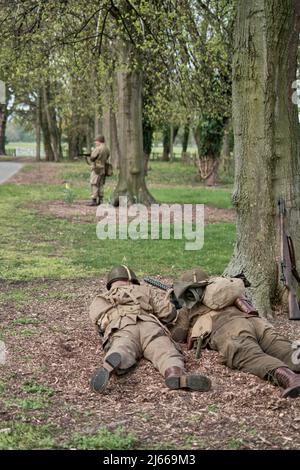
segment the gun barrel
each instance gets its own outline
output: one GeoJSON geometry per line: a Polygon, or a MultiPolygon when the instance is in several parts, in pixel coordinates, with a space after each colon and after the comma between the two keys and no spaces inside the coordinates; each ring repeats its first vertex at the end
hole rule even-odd
{"type": "Polygon", "coordinates": [[[166,291],[173,288],[172,287],[172,286],[165,284],[155,279],[149,277],[145,277],[143,280],[147,283],[162,290],[166,291]]]}

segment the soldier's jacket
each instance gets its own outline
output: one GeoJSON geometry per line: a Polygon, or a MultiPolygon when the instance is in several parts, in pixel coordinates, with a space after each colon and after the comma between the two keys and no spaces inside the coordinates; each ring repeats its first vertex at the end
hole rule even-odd
{"type": "Polygon", "coordinates": [[[90,158],[90,159],[92,163],[92,170],[93,170],[98,174],[105,174],[105,164],[109,158],[110,154],[109,150],[105,143],[100,143],[92,152],[90,158]]]}
{"type": "Polygon", "coordinates": [[[90,306],[89,315],[92,322],[103,335],[103,347],[114,331],[119,330],[130,324],[135,324],[137,319],[159,323],[166,333],[169,335],[168,330],[161,323],[169,323],[175,320],[176,314],[176,310],[169,300],[168,292],[163,301],[159,302],[155,299],[149,286],[145,285],[131,285],[112,287],[108,292],[98,294],[90,306]]]}
{"type": "Polygon", "coordinates": [[[239,297],[245,295],[245,288],[242,279],[217,277],[210,279],[210,284],[206,287],[202,302],[189,309],[187,313],[190,319],[190,323],[192,327],[191,332],[191,340],[202,336],[202,343],[204,347],[207,342],[214,327],[219,327],[233,317],[239,317],[252,316],[241,312],[238,308],[233,305],[234,301],[239,297]]]}

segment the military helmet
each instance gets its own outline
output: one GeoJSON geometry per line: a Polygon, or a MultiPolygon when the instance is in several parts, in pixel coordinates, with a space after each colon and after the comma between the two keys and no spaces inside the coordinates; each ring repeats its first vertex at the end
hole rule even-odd
{"type": "Polygon", "coordinates": [[[99,142],[104,143],[105,141],[105,139],[103,135],[99,135],[101,136],[96,136],[95,141],[95,142],[99,142]]]}
{"type": "Polygon", "coordinates": [[[140,283],[135,273],[129,268],[125,265],[119,265],[111,269],[107,276],[107,282],[106,286],[109,291],[110,288],[112,283],[118,280],[127,280],[135,284],[140,284],[140,283]]]}
{"type": "Polygon", "coordinates": [[[200,282],[207,280],[209,277],[209,276],[205,271],[200,268],[196,268],[187,271],[182,274],[180,278],[181,281],[197,283],[200,282]]]}

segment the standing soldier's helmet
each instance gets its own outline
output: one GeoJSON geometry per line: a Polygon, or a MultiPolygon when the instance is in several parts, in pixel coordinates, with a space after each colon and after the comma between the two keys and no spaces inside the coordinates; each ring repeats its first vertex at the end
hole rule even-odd
{"type": "Polygon", "coordinates": [[[120,280],[124,280],[132,282],[133,284],[137,284],[139,285],[140,283],[135,273],[129,268],[125,265],[119,265],[111,269],[107,276],[107,282],[106,286],[108,290],[111,288],[111,284],[115,281],[120,280]]]}
{"type": "Polygon", "coordinates": [[[105,141],[105,139],[103,135],[99,135],[101,136],[97,136],[95,139],[95,142],[99,142],[104,143],[105,141]]]}
{"type": "Polygon", "coordinates": [[[204,281],[208,280],[209,276],[205,271],[200,268],[194,268],[196,269],[192,269],[185,272],[181,275],[180,280],[186,282],[190,282],[195,283],[204,281]]]}

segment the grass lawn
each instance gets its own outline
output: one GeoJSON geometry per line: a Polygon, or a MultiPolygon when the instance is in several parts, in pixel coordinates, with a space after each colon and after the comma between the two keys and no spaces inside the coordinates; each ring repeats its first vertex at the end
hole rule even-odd
{"type": "MultiPolygon", "coordinates": [[[[204,248],[198,251],[188,251],[184,250],[185,240],[99,240],[96,236],[96,222],[83,224],[39,213],[32,205],[39,203],[45,204],[65,199],[65,186],[61,184],[42,184],[22,185],[6,184],[0,186],[1,245],[0,249],[1,263],[1,278],[8,280],[29,280],[38,278],[63,279],[103,275],[112,265],[126,262],[141,275],[146,274],[174,277],[184,270],[196,265],[201,265],[211,273],[221,273],[229,260],[232,253],[235,236],[235,226],[231,223],[222,223],[205,226],[204,248]]],[[[157,187],[155,183],[151,183],[151,191],[159,203],[202,203],[216,208],[227,209],[231,207],[229,188],[184,187],[171,181],[168,187],[157,187]]],[[[58,172],[62,181],[68,181],[72,189],[74,202],[89,198],[88,167],[82,162],[67,164],[58,164],[58,172]]],[[[105,198],[108,202],[115,180],[110,179],[105,188],[105,198]]],[[[157,174],[166,164],[153,162],[153,171],[157,174]]],[[[29,165],[22,169],[24,173],[32,171],[33,165],[29,165]]],[[[173,179],[180,183],[180,171],[173,179]]],[[[186,168],[177,166],[182,171],[186,168]]]]}

